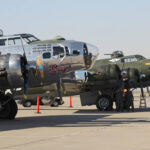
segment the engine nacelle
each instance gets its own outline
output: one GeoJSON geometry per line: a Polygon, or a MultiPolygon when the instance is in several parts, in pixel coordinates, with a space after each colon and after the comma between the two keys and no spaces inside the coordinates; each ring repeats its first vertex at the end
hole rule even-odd
{"type": "Polygon", "coordinates": [[[16,88],[23,87],[24,85],[25,70],[26,70],[25,66],[25,62],[24,57],[20,56],[22,55],[14,54],[9,54],[5,55],[1,55],[0,58],[0,89],[7,89],[7,88],[11,89],[16,88]]]}
{"type": "Polygon", "coordinates": [[[114,80],[118,81],[120,78],[120,70],[118,66],[114,64],[109,64],[111,65],[101,65],[99,69],[99,72],[98,72],[96,76],[95,74],[95,78],[98,80],[106,81],[107,80],[114,80]]]}
{"type": "Polygon", "coordinates": [[[127,68],[129,69],[125,69],[121,71],[122,78],[125,82],[127,79],[129,81],[129,85],[132,86],[134,86],[138,81],[139,83],[139,71],[137,69],[133,68],[127,68]]]}

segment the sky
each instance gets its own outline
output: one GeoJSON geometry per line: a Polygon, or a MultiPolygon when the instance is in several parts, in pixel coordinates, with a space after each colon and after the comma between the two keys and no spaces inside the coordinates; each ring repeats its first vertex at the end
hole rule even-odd
{"type": "Polygon", "coordinates": [[[99,59],[105,58],[104,54],[111,53],[116,50],[122,50],[125,55],[136,54],[141,54],[150,59],[150,0],[0,0],[0,28],[4,30],[4,34],[30,33],[38,37],[39,39],[44,40],[53,38],[59,34],[67,39],[83,41],[96,45],[99,49],[99,59]]]}

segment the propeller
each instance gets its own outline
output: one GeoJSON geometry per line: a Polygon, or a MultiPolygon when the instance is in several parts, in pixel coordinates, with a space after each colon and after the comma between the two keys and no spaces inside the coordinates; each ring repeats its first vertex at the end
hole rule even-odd
{"type": "Polygon", "coordinates": [[[27,98],[28,89],[27,91],[28,88],[28,71],[27,66],[28,64],[26,55],[23,43],[23,40],[21,36],[20,36],[22,48],[23,48],[23,70],[24,84],[24,99],[28,99],[27,98]]]}

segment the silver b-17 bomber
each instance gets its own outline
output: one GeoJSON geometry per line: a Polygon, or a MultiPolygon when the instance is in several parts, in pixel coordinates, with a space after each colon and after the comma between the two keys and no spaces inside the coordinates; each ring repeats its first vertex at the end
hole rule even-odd
{"type": "Polygon", "coordinates": [[[23,89],[24,99],[27,99],[28,92],[28,88],[46,87],[56,82],[58,86],[58,92],[61,96],[60,88],[61,84],[61,78],[68,75],[77,70],[81,70],[88,69],[92,67],[98,55],[98,49],[93,45],[82,42],[66,40],[62,37],[56,37],[55,39],[42,41],[30,34],[19,34],[4,36],[2,30],[0,33],[0,118],[10,119],[14,119],[17,113],[18,108],[14,99],[14,96],[18,88],[23,89]],[[12,94],[5,92],[9,89],[12,94]]]}

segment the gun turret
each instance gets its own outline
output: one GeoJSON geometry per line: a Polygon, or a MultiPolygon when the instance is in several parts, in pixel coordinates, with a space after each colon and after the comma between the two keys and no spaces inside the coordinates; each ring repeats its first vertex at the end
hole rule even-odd
{"type": "Polygon", "coordinates": [[[117,58],[125,56],[124,55],[122,51],[115,51],[111,54],[104,54],[106,55],[110,55],[112,59],[113,58],[117,58]]]}

